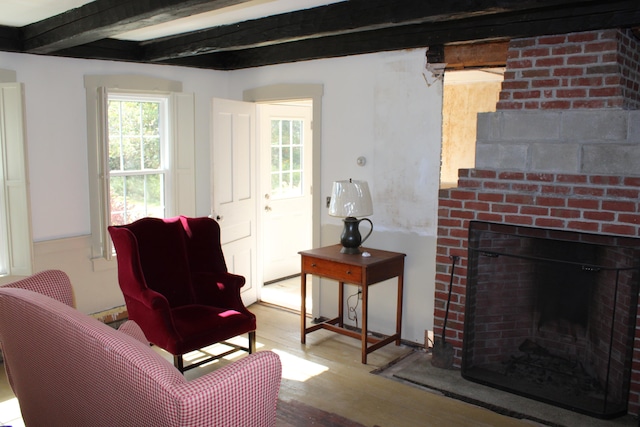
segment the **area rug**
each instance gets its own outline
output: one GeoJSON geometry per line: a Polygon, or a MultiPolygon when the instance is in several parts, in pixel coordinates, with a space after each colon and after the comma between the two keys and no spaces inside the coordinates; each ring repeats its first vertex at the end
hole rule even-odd
{"type": "Polygon", "coordinates": [[[308,426],[327,427],[367,427],[359,423],[350,420],[339,415],[316,408],[295,400],[287,401],[279,400],[277,407],[277,427],[304,427],[308,426]]]}
{"type": "Polygon", "coordinates": [[[634,416],[619,417],[614,420],[603,420],[560,408],[507,392],[466,380],[462,377],[459,369],[445,369],[434,367],[431,362],[431,353],[416,349],[373,373],[395,380],[411,384],[441,395],[483,407],[506,416],[530,421],[543,425],[555,427],[573,427],[636,426],[638,421],[634,416]]]}

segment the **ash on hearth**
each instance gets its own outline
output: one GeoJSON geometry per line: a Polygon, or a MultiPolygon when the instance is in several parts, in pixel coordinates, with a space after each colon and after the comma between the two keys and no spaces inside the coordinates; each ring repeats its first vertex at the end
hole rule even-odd
{"type": "Polygon", "coordinates": [[[570,393],[575,396],[587,395],[596,398],[603,397],[605,392],[598,380],[588,373],[583,364],[576,360],[571,360],[550,354],[548,350],[527,338],[519,347],[522,354],[511,356],[509,360],[505,361],[503,374],[516,380],[541,386],[552,387],[563,393],[570,393]]]}

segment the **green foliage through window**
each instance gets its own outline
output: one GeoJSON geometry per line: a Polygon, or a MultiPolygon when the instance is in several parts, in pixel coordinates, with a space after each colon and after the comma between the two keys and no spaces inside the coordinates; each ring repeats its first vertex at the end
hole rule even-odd
{"type": "Polygon", "coordinates": [[[125,224],[146,216],[163,218],[165,214],[165,185],[166,167],[163,153],[164,117],[165,103],[163,99],[148,99],[110,95],[108,103],[108,162],[110,181],[110,209],[111,213],[110,224],[115,225],[125,224]]]}

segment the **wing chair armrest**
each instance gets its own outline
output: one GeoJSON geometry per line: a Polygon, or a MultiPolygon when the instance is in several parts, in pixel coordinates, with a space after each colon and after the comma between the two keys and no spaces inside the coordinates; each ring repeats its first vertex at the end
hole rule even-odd
{"type": "Polygon", "coordinates": [[[169,310],[170,308],[167,298],[163,295],[151,289],[148,288],[137,294],[131,294],[129,293],[125,294],[126,298],[134,301],[146,309],[151,310],[169,310]]]}
{"type": "Polygon", "coordinates": [[[200,302],[211,305],[233,307],[243,306],[240,294],[240,290],[245,283],[245,277],[226,272],[213,273],[211,272],[199,272],[192,274],[192,281],[200,302]]]}
{"type": "Polygon", "coordinates": [[[127,320],[119,326],[118,330],[136,339],[146,345],[149,345],[149,342],[144,334],[142,330],[136,322],[131,320],[127,320]]]}
{"type": "Polygon", "coordinates": [[[275,426],[277,401],[282,375],[282,366],[279,356],[271,351],[260,351],[194,380],[178,385],[174,391],[181,399],[180,405],[191,405],[190,411],[180,411],[190,416],[189,420],[179,420],[192,425],[259,426],[275,426]],[[194,416],[201,418],[196,420],[190,418],[194,416]]]}

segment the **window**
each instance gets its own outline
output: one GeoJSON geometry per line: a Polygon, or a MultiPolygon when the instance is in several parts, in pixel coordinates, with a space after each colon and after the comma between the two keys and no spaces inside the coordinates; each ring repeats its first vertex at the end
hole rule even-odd
{"type": "Polygon", "coordinates": [[[109,225],[126,224],[146,216],[165,218],[167,197],[165,183],[170,181],[167,142],[167,97],[146,97],[116,94],[108,94],[108,152],[110,215],[109,225]]]}
{"type": "Polygon", "coordinates": [[[24,140],[23,95],[23,86],[18,83],[0,83],[0,276],[11,275],[31,275],[33,270],[32,251],[32,241],[30,225],[30,212],[28,199],[27,172],[24,140]]]}
{"type": "Polygon", "coordinates": [[[112,258],[113,250],[107,230],[108,225],[129,223],[144,216],[169,217],[180,215],[195,216],[195,159],[194,98],[193,94],[181,92],[182,86],[180,82],[143,76],[123,75],[119,76],[85,76],[85,85],[87,97],[88,142],[92,253],[95,269],[100,269],[100,260],[112,258]]]}
{"type": "Polygon", "coordinates": [[[303,124],[303,120],[291,120],[273,119],[271,122],[271,195],[276,198],[281,198],[301,196],[303,192],[302,185],[303,169],[302,171],[303,148],[303,143],[304,139],[302,134],[303,124]]]}

